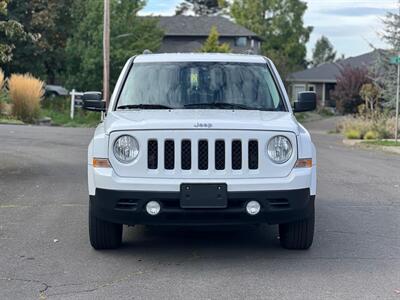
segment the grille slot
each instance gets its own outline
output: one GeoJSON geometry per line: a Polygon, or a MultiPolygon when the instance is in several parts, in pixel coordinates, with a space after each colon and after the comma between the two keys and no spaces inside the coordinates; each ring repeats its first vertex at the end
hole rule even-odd
{"type": "Polygon", "coordinates": [[[285,209],[290,208],[290,204],[288,200],[286,199],[268,199],[269,204],[271,208],[276,209],[285,209]]]}
{"type": "Polygon", "coordinates": [[[148,143],[148,169],[157,169],[158,167],[158,142],[155,140],[149,140],[148,143]]]}
{"type": "Polygon", "coordinates": [[[259,162],[258,141],[254,140],[250,140],[248,146],[248,160],[249,168],[250,170],[254,170],[258,169],[259,162]]]}
{"type": "Polygon", "coordinates": [[[164,168],[167,170],[173,170],[175,166],[175,145],[173,140],[166,140],[164,146],[164,168]]]}
{"type": "Polygon", "coordinates": [[[198,146],[198,169],[201,170],[207,170],[208,168],[208,141],[206,140],[200,140],[198,146]]]}
{"type": "Polygon", "coordinates": [[[117,203],[115,207],[116,209],[125,210],[136,210],[138,205],[139,200],[137,199],[120,199],[117,203]]]}
{"type": "Polygon", "coordinates": [[[232,142],[232,169],[235,170],[241,170],[242,168],[242,144],[240,140],[236,140],[232,142]]]}
{"type": "Polygon", "coordinates": [[[221,140],[217,140],[215,143],[215,169],[218,170],[224,170],[225,168],[225,141],[221,140]]]}
{"type": "Polygon", "coordinates": [[[190,170],[192,167],[191,158],[192,154],[191,145],[191,141],[189,140],[183,140],[181,144],[181,166],[183,170],[190,170]]]}

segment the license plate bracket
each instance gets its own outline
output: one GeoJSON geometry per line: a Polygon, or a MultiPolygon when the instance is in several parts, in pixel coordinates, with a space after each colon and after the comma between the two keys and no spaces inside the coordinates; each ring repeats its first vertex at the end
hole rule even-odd
{"type": "Polygon", "coordinates": [[[223,183],[209,184],[187,184],[183,183],[185,184],[181,184],[180,199],[180,204],[181,208],[226,208],[228,203],[227,198],[227,184],[223,183]]]}

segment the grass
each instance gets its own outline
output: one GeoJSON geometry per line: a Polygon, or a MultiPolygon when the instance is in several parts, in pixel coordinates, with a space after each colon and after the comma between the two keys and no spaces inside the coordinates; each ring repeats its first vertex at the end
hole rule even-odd
{"type": "Polygon", "coordinates": [[[373,145],[380,146],[388,146],[392,147],[392,146],[396,147],[400,147],[400,141],[399,141],[396,143],[395,141],[381,140],[376,140],[374,141],[363,141],[363,144],[373,145]]]}
{"type": "Polygon", "coordinates": [[[75,111],[75,115],[73,120],[70,119],[70,115],[69,111],[61,112],[49,109],[41,109],[41,117],[50,117],[52,120],[52,124],[57,126],[72,127],[96,127],[100,122],[101,117],[99,113],[93,112],[75,111]]]}
{"type": "Polygon", "coordinates": [[[10,117],[0,116],[0,124],[17,125],[21,125],[26,124],[20,120],[10,117]]]}

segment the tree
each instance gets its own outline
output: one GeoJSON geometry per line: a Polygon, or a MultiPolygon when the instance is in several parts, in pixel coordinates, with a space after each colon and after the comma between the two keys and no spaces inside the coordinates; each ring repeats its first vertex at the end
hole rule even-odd
{"type": "Polygon", "coordinates": [[[380,91],[378,87],[375,84],[371,83],[367,83],[362,86],[360,90],[360,94],[361,98],[365,101],[365,110],[368,111],[368,110],[373,114],[375,113],[378,107],[379,102],[380,91]]]}
{"type": "Polygon", "coordinates": [[[227,7],[227,0],[184,0],[176,9],[176,15],[184,15],[191,11],[197,16],[212,15],[216,15],[222,13],[224,8],[227,7]]]}
{"type": "Polygon", "coordinates": [[[397,56],[400,54],[400,15],[389,11],[383,21],[385,27],[384,31],[381,35],[382,38],[389,47],[389,50],[375,50],[375,62],[371,69],[374,75],[374,81],[377,86],[381,87],[382,92],[381,97],[384,101],[383,106],[390,108],[394,108],[395,106],[397,90],[397,65],[390,63],[390,57],[397,56]]]}
{"type": "Polygon", "coordinates": [[[323,36],[318,40],[317,41],[315,47],[313,50],[313,57],[312,62],[313,66],[317,66],[321,64],[335,61],[336,55],[336,51],[334,51],[333,45],[332,45],[327,37],[323,36]]]}
{"type": "Polygon", "coordinates": [[[312,27],[304,26],[303,16],[307,8],[307,4],[299,0],[262,0],[258,1],[250,0],[234,0],[230,10],[232,16],[237,23],[251,30],[259,35],[263,40],[262,49],[262,53],[270,58],[274,61],[283,77],[293,71],[307,67],[306,54],[307,54],[306,45],[312,31],[312,27]]]}
{"type": "MultiPolygon", "coordinates": [[[[96,0],[88,0],[84,2],[79,1],[75,2],[73,9],[74,22],[77,26],[72,37],[68,41],[66,50],[68,59],[67,64],[67,71],[65,75],[67,86],[71,88],[75,88],[79,90],[102,90],[102,57],[103,5],[102,1],[96,0]]],[[[128,58],[141,53],[146,49],[154,51],[159,48],[164,33],[157,26],[158,20],[154,18],[145,18],[137,16],[137,12],[144,7],[145,1],[139,0],[111,0],[111,67],[110,86],[113,87],[117,80],[119,74],[128,58]]]]}
{"type": "Polygon", "coordinates": [[[22,40],[16,43],[13,62],[7,66],[7,73],[31,73],[37,77],[44,79],[49,83],[54,83],[61,72],[65,71],[66,65],[65,48],[68,37],[71,35],[73,28],[71,13],[71,6],[75,0],[11,0],[9,8],[9,15],[22,24],[27,31],[35,35],[36,39],[26,40],[22,40]]]}
{"type": "Polygon", "coordinates": [[[34,36],[27,34],[22,25],[17,21],[9,18],[8,14],[8,10],[9,0],[0,0],[0,64],[7,63],[11,61],[13,56],[13,52],[15,48],[15,43],[20,40],[26,40],[34,36]]]}
{"type": "Polygon", "coordinates": [[[219,34],[216,27],[214,25],[211,29],[209,36],[205,42],[203,46],[200,51],[202,52],[219,53],[227,53],[231,52],[231,50],[229,44],[225,43],[221,44],[219,42],[219,34]]]}
{"type": "Polygon", "coordinates": [[[360,94],[360,91],[364,84],[368,84],[372,82],[371,78],[368,75],[368,68],[353,68],[347,65],[341,69],[340,74],[337,78],[337,83],[335,89],[332,94],[332,99],[336,101],[336,107],[339,112],[343,114],[357,113],[358,106],[364,102],[360,94]]]}

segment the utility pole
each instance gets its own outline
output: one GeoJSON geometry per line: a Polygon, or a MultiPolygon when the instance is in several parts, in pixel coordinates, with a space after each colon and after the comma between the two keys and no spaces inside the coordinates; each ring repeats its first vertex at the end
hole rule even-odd
{"type": "MultiPolygon", "coordinates": [[[[399,122],[399,107],[400,89],[400,64],[397,64],[397,72],[398,70],[397,77],[397,85],[396,104],[396,114],[395,123],[396,121],[395,130],[395,143],[399,142],[398,141],[399,122]]],[[[399,0],[398,5],[398,10],[399,8],[398,14],[399,19],[400,17],[400,0],[399,0]]],[[[398,55],[400,58],[400,52],[399,45],[397,47],[398,55]]]]}
{"type": "Polygon", "coordinates": [[[106,107],[108,108],[110,97],[109,83],[110,75],[110,0],[104,0],[104,10],[103,45],[103,97],[106,102],[106,107]]]}

